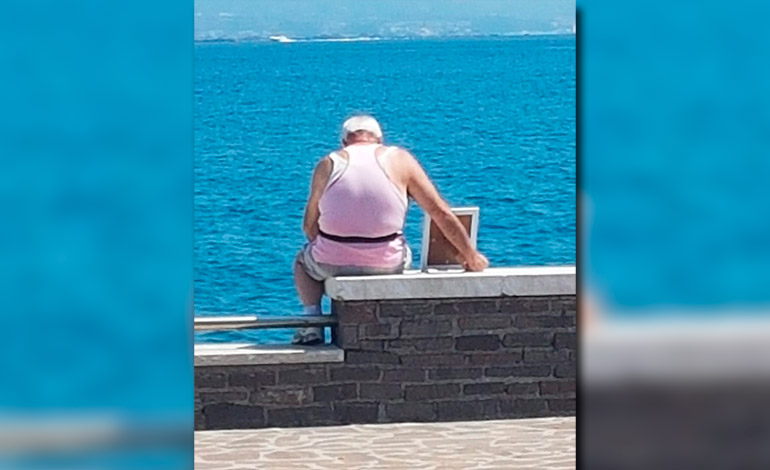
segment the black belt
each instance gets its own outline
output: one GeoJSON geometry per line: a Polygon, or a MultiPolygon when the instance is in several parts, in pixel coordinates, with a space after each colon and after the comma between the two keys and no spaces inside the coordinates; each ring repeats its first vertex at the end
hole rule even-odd
{"type": "Polygon", "coordinates": [[[402,236],[401,231],[384,236],[376,237],[341,236],[331,235],[319,230],[319,235],[327,239],[338,242],[345,243],[376,243],[392,241],[402,236]]]}

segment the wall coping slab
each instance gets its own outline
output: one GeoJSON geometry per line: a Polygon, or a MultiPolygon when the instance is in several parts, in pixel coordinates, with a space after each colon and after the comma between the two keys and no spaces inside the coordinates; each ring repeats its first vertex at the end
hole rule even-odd
{"type": "Polygon", "coordinates": [[[194,349],[194,366],[264,365],[277,364],[337,363],[344,361],[344,350],[334,345],[310,346],[306,347],[291,345],[258,345],[246,343],[216,343],[214,344],[195,344],[194,349]]]}
{"type": "Polygon", "coordinates": [[[580,351],[582,364],[581,375],[589,385],[613,384],[625,381],[649,383],[661,382],[667,385],[674,383],[712,382],[723,383],[733,380],[740,381],[767,377],[770,371],[770,321],[762,316],[740,318],[739,314],[720,318],[710,318],[692,315],[679,317],[673,312],[650,318],[607,319],[583,331],[580,351]]]}
{"type": "Polygon", "coordinates": [[[334,300],[351,301],[404,299],[427,299],[514,296],[535,296],[576,295],[576,266],[527,266],[525,267],[491,268],[481,272],[447,271],[428,272],[410,271],[397,275],[357,276],[329,278],[325,283],[326,294],[334,300]]]}

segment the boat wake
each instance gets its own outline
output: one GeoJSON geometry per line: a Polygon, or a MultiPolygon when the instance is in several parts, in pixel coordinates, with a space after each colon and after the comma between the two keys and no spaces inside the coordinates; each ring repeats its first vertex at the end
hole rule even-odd
{"type": "Polygon", "coordinates": [[[289,43],[296,42],[296,40],[286,37],[288,36],[282,35],[274,35],[276,36],[271,36],[268,38],[272,41],[282,43],[289,43]]]}
{"type": "Polygon", "coordinates": [[[331,38],[300,38],[296,39],[290,38],[284,35],[278,35],[269,37],[271,41],[283,43],[300,43],[323,42],[362,42],[377,41],[385,39],[381,37],[353,37],[331,38]]]}

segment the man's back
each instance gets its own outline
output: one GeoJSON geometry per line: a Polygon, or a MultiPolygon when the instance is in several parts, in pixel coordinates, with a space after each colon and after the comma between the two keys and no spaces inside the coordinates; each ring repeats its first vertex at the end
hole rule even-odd
{"type": "MultiPolygon", "coordinates": [[[[466,260],[464,265],[471,270],[483,270],[488,265],[488,261],[472,247],[466,233],[460,223],[451,211],[449,206],[443,199],[426,173],[415,157],[407,150],[397,147],[387,147],[382,145],[375,150],[377,161],[393,184],[415,200],[420,207],[434,220],[450,242],[454,245],[466,260]]],[[[321,172],[323,177],[317,182],[325,187],[332,172],[332,167],[329,157],[325,157],[319,164],[317,171],[325,166],[321,172]]],[[[350,157],[343,148],[338,153],[345,159],[350,157]]]]}

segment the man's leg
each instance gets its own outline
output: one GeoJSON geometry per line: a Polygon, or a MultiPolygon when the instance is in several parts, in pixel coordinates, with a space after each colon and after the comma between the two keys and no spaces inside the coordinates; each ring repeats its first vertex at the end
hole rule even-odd
{"type": "Polygon", "coordinates": [[[302,254],[301,252],[297,257],[294,264],[294,280],[297,291],[303,306],[320,306],[321,300],[323,293],[323,283],[312,278],[308,275],[300,261],[302,254]]]}
{"type": "MultiPolygon", "coordinates": [[[[323,293],[323,283],[314,279],[309,276],[300,260],[304,252],[300,252],[297,257],[294,264],[294,280],[297,291],[303,306],[303,315],[322,315],[321,306],[321,301],[323,293]]],[[[292,344],[305,344],[310,345],[323,343],[324,339],[323,334],[323,328],[317,327],[309,327],[307,328],[299,328],[292,339],[292,344]]]]}

